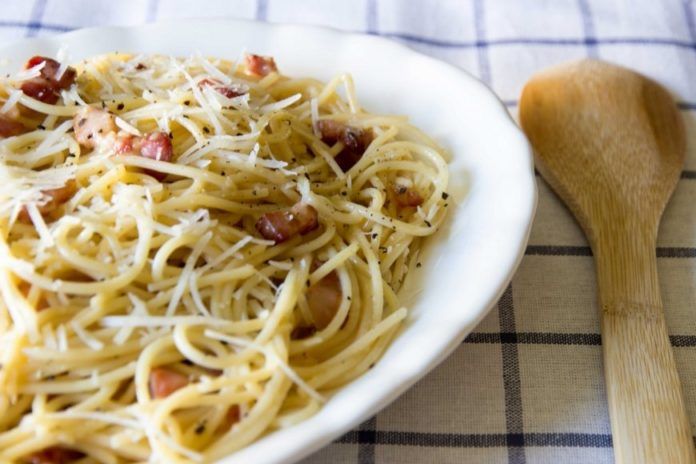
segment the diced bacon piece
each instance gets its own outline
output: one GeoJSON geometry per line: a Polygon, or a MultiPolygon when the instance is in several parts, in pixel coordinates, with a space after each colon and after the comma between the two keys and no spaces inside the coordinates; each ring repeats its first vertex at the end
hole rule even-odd
{"type": "Polygon", "coordinates": [[[67,464],[81,459],[85,456],[82,452],[61,446],[53,446],[36,452],[23,459],[30,464],[67,464]]]}
{"type": "Polygon", "coordinates": [[[245,55],[246,73],[255,76],[264,77],[272,72],[277,72],[277,65],[272,57],[250,54],[245,55]]]}
{"type": "Polygon", "coordinates": [[[94,148],[109,134],[117,131],[114,115],[107,111],[94,108],[89,106],[85,106],[73,117],[73,126],[76,139],[79,144],[88,148],[94,148]]]}
{"type": "Polygon", "coordinates": [[[353,127],[334,120],[318,120],[317,127],[321,134],[321,138],[323,142],[329,145],[333,145],[338,142],[342,143],[344,147],[334,158],[341,169],[345,172],[354,166],[361,158],[374,137],[371,129],[365,130],[353,127]]]}
{"type": "Polygon", "coordinates": [[[336,143],[341,139],[343,134],[347,127],[347,125],[338,121],[327,119],[317,121],[317,127],[321,135],[321,139],[328,145],[332,145],[336,143]]]}
{"type": "Polygon", "coordinates": [[[45,63],[38,76],[27,80],[23,82],[21,89],[26,95],[48,104],[55,104],[59,97],[61,90],[67,89],[75,82],[76,76],[76,71],[71,67],[66,67],[61,76],[57,76],[62,64],[48,57],[34,56],[26,63],[25,68],[29,69],[42,63],[45,63]]]}
{"type": "Polygon", "coordinates": [[[298,201],[290,210],[291,215],[292,214],[297,225],[298,232],[301,234],[305,234],[317,228],[319,224],[318,221],[318,213],[312,206],[298,201]]]}
{"type": "MultiPolygon", "coordinates": [[[[111,150],[114,154],[127,155],[138,155],[155,160],[169,162],[173,157],[173,148],[169,134],[159,131],[149,133],[144,136],[135,136],[123,130],[118,129],[114,115],[107,111],[86,106],[77,113],[73,120],[73,126],[76,139],[80,145],[93,149],[99,147],[103,150],[111,150]]],[[[145,172],[160,181],[166,177],[166,173],[157,172],[152,170],[145,170],[145,172]]]]}
{"type": "Polygon", "coordinates": [[[160,161],[171,161],[173,154],[173,150],[170,138],[165,132],[152,132],[143,137],[140,149],[140,155],[144,157],[160,161]]]}
{"type": "Polygon", "coordinates": [[[317,228],[319,224],[317,211],[310,205],[300,202],[298,202],[289,209],[280,211],[275,211],[262,215],[256,223],[256,229],[263,237],[269,240],[273,240],[277,243],[283,242],[298,234],[305,234],[317,228]]]}
{"type": "Polygon", "coordinates": [[[151,396],[155,399],[165,398],[177,390],[186,386],[189,382],[188,377],[171,369],[162,367],[156,367],[150,372],[149,381],[149,388],[151,396]]]}
{"type": "Polygon", "coordinates": [[[58,95],[55,90],[48,81],[40,77],[36,77],[28,80],[22,83],[21,88],[22,92],[28,96],[45,103],[50,104],[55,104],[58,99],[58,95]]]}
{"type": "MultiPolygon", "coordinates": [[[[77,184],[74,179],[69,179],[63,187],[59,187],[54,189],[48,189],[41,192],[48,197],[48,201],[42,205],[38,206],[39,212],[44,216],[53,212],[61,205],[71,199],[77,190],[77,184]]],[[[25,222],[31,222],[31,219],[27,210],[24,207],[19,214],[19,219],[25,222]]]]}
{"type": "Polygon", "coordinates": [[[77,190],[77,182],[73,179],[69,179],[63,187],[61,187],[44,191],[44,194],[51,198],[46,204],[39,207],[39,211],[43,214],[50,212],[56,209],[57,207],[71,199],[77,190]]]}
{"type": "Polygon", "coordinates": [[[325,328],[333,319],[340,305],[342,294],[339,277],[334,270],[313,285],[308,288],[306,297],[309,309],[312,316],[315,327],[320,330],[325,328]]]}
{"type": "Polygon", "coordinates": [[[216,79],[204,78],[198,84],[199,88],[210,87],[214,89],[217,92],[228,98],[234,98],[239,96],[244,95],[245,92],[238,90],[231,86],[226,86],[216,79]]]}
{"type": "Polygon", "coordinates": [[[57,76],[61,67],[61,63],[53,59],[39,56],[35,56],[28,61],[25,66],[28,69],[37,65],[44,61],[46,63],[40,72],[42,77],[50,81],[56,90],[62,90],[67,89],[75,82],[76,76],[76,72],[74,68],[67,66],[61,76],[57,76]]]}
{"type": "Polygon", "coordinates": [[[241,411],[239,405],[233,405],[228,408],[223,423],[224,427],[227,429],[231,428],[235,424],[239,422],[241,418],[241,411]]]}
{"type": "MultiPolygon", "coordinates": [[[[136,138],[134,143],[141,156],[161,161],[170,162],[173,156],[173,150],[170,138],[165,132],[152,132],[143,137],[136,138]]],[[[152,169],[147,169],[143,172],[153,177],[160,182],[166,178],[167,174],[162,172],[156,171],[152,169]]]]}
{"type": "Polygon", "coordinates": [[[34,56],[28,60],[25,64],[25,69],[29,69],[39,65],[45,61],[54,61],[54,60],[40,56],[34,56]]]}
{"type": "Polygon", "coordinates": [[[417,190],[398,184],[394,184],[391,186],[393,194],[393,197],[396,203],[400,207],[417,207],[423,203],[423,199],[417,190]]]}
{"type": "Polygon", "coordinates": [[[22,134],[27,130],[25,126],[21,123],[3,114],[0,114],[0,137],[10,137],[22,134]]]}
{"type": "Polygon", "coordinates": [[[121,132],[118,135],[114,144],[114,150],[116,154],[133,154],[139,152],[140,148],[140,143],[141,141],[139,137],[136,137],[129,133],[121,132]]]}
{"type": "Polygon", "coordinates": [[[294,328],[293,329],[290,335],[290,340],[295,340],[308,338],[316,333],[316,327],[309,325],[302,325],[294,328]]]}

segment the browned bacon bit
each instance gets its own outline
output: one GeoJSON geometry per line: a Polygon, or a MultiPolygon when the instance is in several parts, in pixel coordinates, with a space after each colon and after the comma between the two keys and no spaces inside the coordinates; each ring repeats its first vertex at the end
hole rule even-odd
{"type": "MultiPolygon", "coordinates": [[[[42,193],[48,197],[48,201],[42,205],[38,206],[38,209],[42,216],[49,214],[56,210],[61,205],[71,199],[77,190],[77,185],[74,179],[69,179],[64,186],[53,189],[43,190],[42,193]]],[[[31,219],[25,206],[19,213],[19,219],[25,222],[31,222],[31,219]]]]}
{"type": "Polygon", "coordinates": [[[139,148],[138,144],[139,140],[136,139],[136,137],[128,133],[123,132],[118,134],[114,144],[114,150],[116,154],[130,154],[136,152],[136,148],[139,148]]]}
{"type": "Polygon", "coordinates": [[[239,405],[231,405],[228,409],[225,415],[222,426],[229,430],[232,426],[240,421],[241,417],[241,411],[239,405]]]}
{"type": "Polygon", "coordinates": [[[300,201],[287,210],[269,212],[262,215],[256,223],[256,230],[266,239],[273,240],[277,243],[283,242],[291,238],[297,234],[305,234],[317,228],[319,224],[317,211],[310,205],[301,202],[300,201]]]}
{"type": "Polygon", "coordinates": [[[247,74],[256,75],[254,76],[264,77],[272,72],[277,72],[277,67],[273,58],[271,57],[252,54],[248,54],[245,56],[246,70],[247,74]]]}
{"type": "Polygon", "coordinates": [[[333,120],[318,120],[317,127],[321,134],[321,138],[323,142],[329,145],[333,145],[339,141],[343,143],[344,147],[334,158],[341,169],[345,172],[351,168],[358,162],[373,139],[373,132],[369,129],[365,130],[349,126],[343,123],[333,120]]]}
{"type": "Polygon", "coordinates": [[[86,456],[82,452],[61,446],[53,446],[36,452],[28,456],[25,461],[31,464],[67,464],[81,459],[86,456]]]}
{"type": "Polygon", "coordinates": [[[316,327],[312,326],[306,326],[298,326],[293,329],[290,335],[290,340],[296,340],[308,338],[316,333],[316,327]]]}
{"type": "Polygon", "coordinates": [[[198,84],[201,89],[205,87],[211,87],[217,92],[228,98],[232,98],[244,95],[245,92],[240,91],[231,86],[226,86],[221,82],[215,79],[206,78],[201,80],[198,84]]]}
{"type": "MultiPolygon", "coordinates": [[[[163,132],[152,132],[143,137],[135,139],[135,144],[139,149],[140,155],[154,160],[169,162],[173,156],[173,150],[171,140],[167,134],[163,132]]],[[[166,178],[167,173],[156,171],[152,169],[145,169],[144,172],[161,182],[166,178]]]]}
{"type": "Polygon", "coordinates": [[[307,293],[307,302],[315,327],[320,330],[324,329],[333,319],[340,305],[342,294],[339,277],[334,270],[313,285],[308,288],[307,293]]]}
{"type": "Polygon", "coordinates": [[[150,132],[142,140],[140,148],[140,155],[144,157],[156,160],[170,162],[173,156],[173,150],[170,138],[165,132],[150,132]]]}
{"type": "Polygon", "coordinates": [[[423,203],[423,199],[416,189],[397,184],[393,184],[392,186],[393,197],[397,205],[401,207],[415,207],[419,206],[423,203]]]}
{"type": "MultiPolygon", "coordinates": [[[[112,149],[115,154],[126,154],[138,155],[155,160],[168,162],[172,160],[173,154],[173,148],[169,135],[160,131],[148,133],[144,136],[136,136],[118,129],[114,115],[106,110],[85,106],[73,117],[73,126],[76,139],[79,144],[87,148],[94,148],[103,143],[108,143],[107,148],[112,149]]],[[[167,174],[150,170],[144,171],[161,182],[167,174]]]]}
{"type": "Polygon", "coordinates": [[[44,214],[54,210],[60,205],[71,199],[77,190],[77,182],[73,179],[69,179],[63,187],[47,190],[42,193],[50,197],[49,201],[45,204],[39,207],[39,211],[44,214]]]}
{"type": "Polygon", "coordinates": [[[28,69],[36,66],[45,63],[38,76],[27,80],[23,82],[21,89],[26,95],[48,104],[55,104],[59,97],[60,91],[67,89],[75,82],[76,76],[76,71],[71,67],[66,68],[61,76],[57,76],[62,64],[48,57],[34,56],[26,63],[25,68],[28,69]]]}
{"type": "Polygon", "coordinates": [[[175,391],[188,385],[188,377],[185,375],[170,369],[162,367],[156,367],[150,372],[149,381],[149,388],[151,397],[155,399],[165,398],[175,391]]]}
{"type": "Polygon", "coordinates": [[[89,106],[85,106],[76,113],[73,119],[73,127],[76,140],[81,145],[88,148],[95,148],[109,133],[116,132],[117,128],[114,115],[107,111],[94,108],[89,106]]]}
{"type": "Polygon", "coordinates": [[[3,114],[0,114],[0,137],[9,137],[19,135],[26,132],[26,127],[21,123],[3,114]]]}

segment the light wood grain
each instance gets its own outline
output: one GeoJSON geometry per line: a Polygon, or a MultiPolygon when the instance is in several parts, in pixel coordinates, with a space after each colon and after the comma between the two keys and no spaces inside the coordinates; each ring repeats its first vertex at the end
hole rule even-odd
{"type": "Polygon", "coordinates": [[[594,254],[598,280],[604,365],[616,463],[620,464],[661,463],[696,463],[693,439],[665,323],[658,281],[655,252],[657,231],[661,215],[679,179],[685,153],[685,136],[683,122],[674,101],[662,87],[637,73],[601,61],[585,60],[549,70],[534,76],[524,88],[520,104],[521,123],[535,150],[537,167],[544,177],[572,211],[588,238],[594,254]]]}

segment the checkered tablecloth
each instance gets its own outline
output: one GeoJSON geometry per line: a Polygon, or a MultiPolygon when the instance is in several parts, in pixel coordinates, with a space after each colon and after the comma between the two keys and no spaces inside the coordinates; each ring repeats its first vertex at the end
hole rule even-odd
{"type": "MultiPolygon", "coordinates": [[[[458,65],[482,79],[498,93],[514,116],[523,83],[537,70],[562,61],[591,56],[627,65],[660,81],[675,94],[688,127],[689,147],[686,169],[664,217],[658,241],[658,264],[667,320],[692,424],[696,423],[696,2],[684,0],[241,0],[2,0],[0,7],[0,41],[53,34],[87,26],[110,24],[131,24],[185,17],[227,17],[318,24],[394,38],[424,53],[458,65]]],[[[388,408],[304,462],[308,463],[612,463],[612,444],[603,379],[595,278],[591,253],[576,223],[540,178],[539,208],[526,255],[514,279],[495,308],[453,355],[388,408]]]]}

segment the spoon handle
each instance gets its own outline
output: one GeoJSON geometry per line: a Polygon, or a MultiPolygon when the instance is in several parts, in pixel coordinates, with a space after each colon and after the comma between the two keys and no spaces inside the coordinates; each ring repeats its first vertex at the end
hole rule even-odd
{"type": "Polygon", "coordinates": [[[594,245],[600,300],[604,365],[615,456],[617,464],[666,463],[664,464],[696,463],[692,433],[664,317],[658,282],[654,237],[641,237],[639,230],[630,230],[626,233],[606,236],[594,245]]]}

